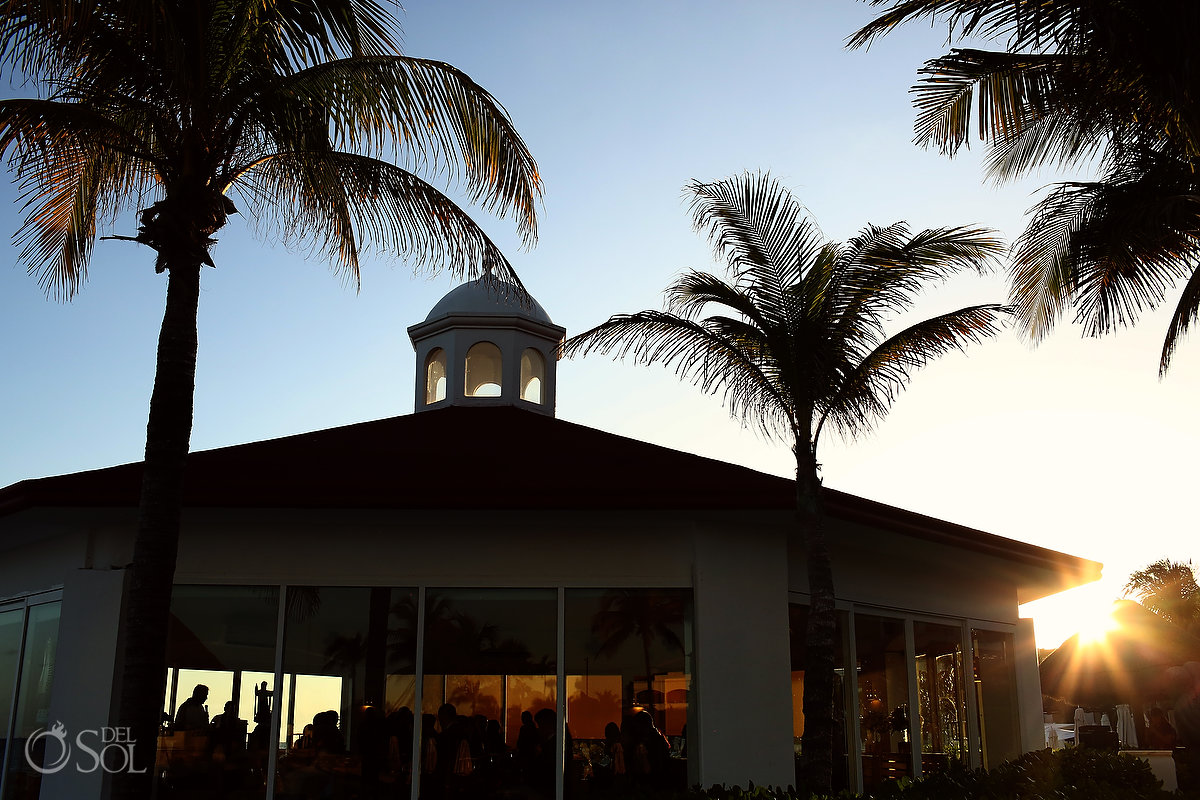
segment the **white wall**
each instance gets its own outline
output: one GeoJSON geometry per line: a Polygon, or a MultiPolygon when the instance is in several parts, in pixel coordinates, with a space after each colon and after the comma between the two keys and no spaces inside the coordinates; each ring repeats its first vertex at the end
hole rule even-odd
{"type": "Polygon", "coordinates": [[[1028,618],[1021,618],[1018,623],[1014,637],[1014,652],[1015,656],[1017,700],[1020,718],[1021,748],[1023,752],[1043,749],[1045,745],[1041,687],[1033,620],[1028,618]]]}
{"type": "MultiPolygon", "coordinates": [[[[110,701],[113,685],[118,630],[120,622],[124,575],[124,570],[81,570],[68,573],[63,590],[58,644],[48,723],[61,722],[67,729],[70,742],[81,731],[102,729],[110,724],[110,701]]],[[[103,771],[79,772],[76,766],[91,767],[92,760],[84,753],[73,753],[72,761],[63,770],[43,777],[40,800],[76,800],[100,797],[104,778],[103,771]]],[[[97,740],[89,736],[84,743],[94,747],[97,740]]],[[[113,753],[112,764],[118,764],[119,755],[113,753]]]]}
{"type": "Polygon", "coordinates": [[[696,723],[689,722],[689,756],[698,756],[699,770],[692,779],[705,787],[713,784],[787,786],[795,782],[793,747],[787,578],[786,535],[783,531],[754,531],[731,537],[728,531],[702,530],[695,539],[696,688],[696,723]]]}

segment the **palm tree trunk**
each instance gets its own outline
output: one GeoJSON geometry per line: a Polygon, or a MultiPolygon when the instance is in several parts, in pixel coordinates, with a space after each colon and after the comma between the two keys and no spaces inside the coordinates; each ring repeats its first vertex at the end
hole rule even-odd
{"type": "Polygon", "coordinates": [[[650,651],[650,634],[647,630],[643,629],[642,636],[642,641],[644,662],[646,670],[647,696],[647,704],[652,717],[655,717],[656,707],[653,685],[653,680],[652,665],[650,651]]]}
{"type": "Polygon", "coordinates": [[[150,406],[137,535],[128,574],[123,623],[123,649],[119,687],[119,725],[128,727],[136,743],[135,760],[137,772],[114,775],[113,796],[119,798],[148,798],[151,794],[153,770],[166,675],[166,638],[179,535],[184,471],[192,427],[197,346],[197,313],[201,265],[186,263],[170,268],[165,312],[159,337],[156,372],[150,406]]]}
{"type": "Polygon", "coordinates": [[[806,548],[810,601],[806,636],[803,702],[804,728],[802,739],[802,775],[805,789],[820,794],[831,793],[832,775],[835,630],[834,587],[830,557],[824,531],[824,516],[820,480],[811,446],[797,445],[797,523],[806,548]]]}

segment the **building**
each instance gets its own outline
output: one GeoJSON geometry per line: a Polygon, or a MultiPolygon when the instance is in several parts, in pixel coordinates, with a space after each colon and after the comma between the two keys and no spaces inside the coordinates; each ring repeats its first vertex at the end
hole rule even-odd
{"type": "MultiPolygon", "coordinates": [[[[556,344],[564,333],[536,303],[495,285],[474,281],[451,291],[410,334],[417,352],[415,414],[191,454],[170,633],[165,728],[159,748],[160,797],[488,797],[518,790],[527,797],[597,796],[627,784],[792,784],[800,732],[807,588],[804,549],[794,523],[792,481],[580,426],[555,418],[556,344]],[[187,730],[179,708],[201,683],[212,715],[228,710],[221,729],[187,730]]],[[[1018,617],[1018,604],[1098,578],[1099,564],[830,490],[826,501],[839,611],[837,780],[856,789],[893,777],[942,769],[954,761],[987,766],[1043,745],[1041,702],[1032,624],[1018,617]]],[[[0,491],[0,717],[4,755],[2,799],[99,797],[106,770],[123,769],[122,749],[113,743],[99,769],[89,759],[111,717],[125,565],[130,558],[141,467],[139,463],[17,483],[0,491]]]]}

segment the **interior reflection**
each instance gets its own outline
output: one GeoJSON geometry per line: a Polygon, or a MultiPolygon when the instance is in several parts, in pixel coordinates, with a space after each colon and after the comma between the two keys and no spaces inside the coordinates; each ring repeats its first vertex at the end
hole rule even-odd
{"type": "MultiPolygon", "coordinates": [[[[832,788],[835,793],[849,787],[848,738],[850,734],[846,725],[845,660],[844,614],[838,613],[835,621],[833,703],[833,726],[832,739],[833,753],[832,788]]],[[[803,710],[804,681],[806,668],[806,638],[809,606],[798,604],[789,604],[789,626],[793,722],[793,745],[796,775],[796,785],[802,785],[802,739],[805,727],[805,716],[803,710]]]]}
{"type": "Polygon", "coordinates": [[[690,665],[692,616],[690,591],[677,589],[574,589],[566,591],[565,626],[568,755],[564,777],[567,795],[612,797],[656,789],[686,790],[688,705],[691,687],[690,665]]]}
{"type": "Polygon", "coordinates": [[[912,775],[912,751],[908,697],[908,675],[903,620],[855,614],[855,637],[857,661],[860,740],[864,789],[871,790],[886,780],[912,775]]]}
{"type": "Polygon", "coordinates": [[[945,771],[951,764],[966,764],[968,757],[966,711],[962,669],[962,628],[918,621],[914,623],[915,666],[919,707],[919,722],[922,774],[934,774],[945,771]]]}

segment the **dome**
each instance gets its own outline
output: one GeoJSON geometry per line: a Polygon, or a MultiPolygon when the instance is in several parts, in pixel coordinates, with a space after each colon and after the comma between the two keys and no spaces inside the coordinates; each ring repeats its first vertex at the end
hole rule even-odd
{"type": "Polygon", "coordinates": [[[449,315],[515,315],[547,324],[553,324],[551,318],[538,302],[517,286],[489,275],[463,284],[450,291],[435,305],[426,317],[426,323],[449,315]]]}

